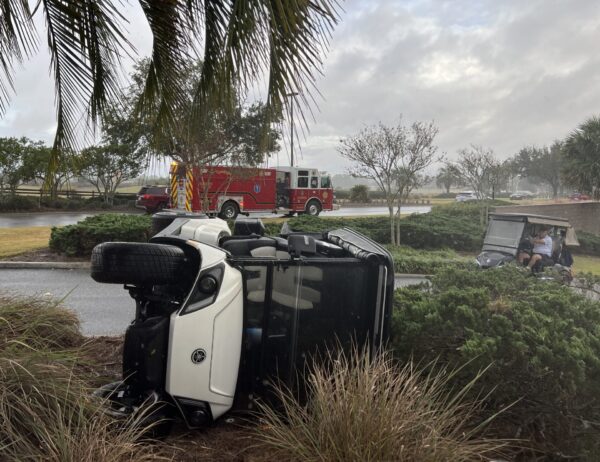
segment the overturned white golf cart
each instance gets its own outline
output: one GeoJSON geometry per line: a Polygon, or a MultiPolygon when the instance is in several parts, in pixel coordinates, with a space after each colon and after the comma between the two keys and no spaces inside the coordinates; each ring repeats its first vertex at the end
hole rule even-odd
{"type": "Polygon", "coordinates": [[[236,222],[234,236],[223,220],[162,213],[155,222],[159,228],[169,224],[147,243],[104,243],[95,248],[92,257],[92,276],[96,281],[124,284],[136,303],[136,316],[126,332],[123,356],[123,381],[103,386],[96,394],[107,398],[115,415],[128,415],[146,401],[169,403],[153,416],[163,418],[179,415],[190,428],[202,426],[233,409],[252,410],[257,399],[268,399],[271,382],[279,381],[293,388],[301,386],[303,366],[310,356],[324,348],[368,342],[372,349],[380,348],[388,337],[394,285],[393,262],[388,252],[376,243],[349,229],[338,229],[320,234],[300,233],[266,237],[260,220],[241,219],[236,222]]]}

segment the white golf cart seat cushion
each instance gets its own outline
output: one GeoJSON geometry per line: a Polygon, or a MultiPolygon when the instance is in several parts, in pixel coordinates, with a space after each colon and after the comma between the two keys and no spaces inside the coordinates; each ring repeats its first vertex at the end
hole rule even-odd
{"type": "Polygon", "coordinates": [[[250,253],[252,257],[269,257],[273,258],[276,257],[276,251],[275,247],[271,247],[263,246],[265,247],[260,247],[250,250],[250,253]]]}
{"type": "Polygon", "coordinates": [[[251,250],[250,253],[252,257],[262,257],[275,258],[279,260],[289,260],[291,257],[289,253],[281,250],[277,250],[273,247],[260,247],[251,250]]]}

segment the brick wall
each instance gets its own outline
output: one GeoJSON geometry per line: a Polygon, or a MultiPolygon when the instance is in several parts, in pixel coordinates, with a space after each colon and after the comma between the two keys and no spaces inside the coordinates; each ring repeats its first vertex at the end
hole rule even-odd
{"type": "Polygon", "coordinates": [[[499,206],[494,208],[497,213],[526,213],[558,217],[568,219],[571,224],[575,229],[593,233],[600,234],[600,202],[584,202],[580,203],[556,204],[532,205],[499,206]]]}

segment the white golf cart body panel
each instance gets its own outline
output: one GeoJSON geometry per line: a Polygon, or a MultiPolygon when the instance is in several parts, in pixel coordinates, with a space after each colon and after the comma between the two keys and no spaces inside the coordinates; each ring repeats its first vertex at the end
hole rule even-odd
{"type": "Polygon", "coordinates": [[[219,218],[214,218],[209,220],[205,219],[190,219],[181,229],[180,237],[202,243],[217,246],[219,241],[222,237],[231,235],[227,222],[219,218]]]}
{"type": "MultiPolygon", "coordinates": [[[[196,401],[203,401],[209,404],[213,418],[217,418],[230,409],[233,403],[238,373],[241,351],[243,324],[243,286],[241,273],[225,263],[223,278],[218,296],[213,304],[197,310],[183,313],[187,307],[194,309],[192,304],[188,298],[180,310],[171,315],[167,366],[166,391],[174,397],[182,397],[196,401]],[[193,356],[197,351],[205,357],[201,361],[193,356]]],[[[202,271],[223,263],[226,256],[225,252],[205,244],[195,243],[203,255],[202,271]]]]}

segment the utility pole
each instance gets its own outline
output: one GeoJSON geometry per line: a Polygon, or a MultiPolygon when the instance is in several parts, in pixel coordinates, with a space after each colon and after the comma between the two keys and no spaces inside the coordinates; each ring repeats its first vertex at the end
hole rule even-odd
{"type": "Polygon", "coordinates": [[[293,167],[294,165],[294,104],[295,98],[298,94],[298,92],[292,92],[285,95],[292,98],[291,103],[290,113],[291,119],[290,123],[291,135],[291,145],[290,166],[293,167]]]}

